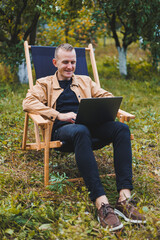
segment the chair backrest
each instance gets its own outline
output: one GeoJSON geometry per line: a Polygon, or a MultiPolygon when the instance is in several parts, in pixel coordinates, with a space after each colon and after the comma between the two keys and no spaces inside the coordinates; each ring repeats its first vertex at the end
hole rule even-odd
{"type": "MultiPolygon", "coordinates": [[[[57,47],[53,47],[35,46],[31,46],[32,58],[34,65],[37,79],[43,77],[52,75],[56,72],[57,68],[53,65],[52,60],[54,58],[55,48],[57,47]]],[[[75,74],[82,75],[88,75],[87,63],[86,61],[85,48],[75,48],[77,59],[75,74]]]]}
{"type": "MultiPolygon", "coordinates": [[[[24,43],[25,54],[27,67],[29,82],[30,89],[34,88],[33,87],[33,81],[31,65],[29,50],[30,48],[31,50],[32,56],[32,60],[34,64],[37,79],[43,77],[47,76],[52,75],[55,73],[56,69],[53,64],[52,61],[54,57],[55,47],[34,46],[30,46],[26,40],[24,43]]],[[[77,59],[76,68],[75,74],[82,75],[88,75],[88,72],[86,58],[85,51],[89,51],[90,54],[90,58],[95,82],[100,86],[100,83],[97,69],[92,44],[88,44],[88,48],[75,48],[76,52],[77,59]]]]}

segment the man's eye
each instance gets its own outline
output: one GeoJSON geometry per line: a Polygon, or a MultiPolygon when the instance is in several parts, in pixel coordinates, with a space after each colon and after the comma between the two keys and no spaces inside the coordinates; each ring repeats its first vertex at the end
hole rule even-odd
{"type": "Polygon", "coordinates": [[[63,64],[67,64],[71,63],[73,65],[77,63],[74,61],[68,62],[70,61],[63,61],[63,64]]]}

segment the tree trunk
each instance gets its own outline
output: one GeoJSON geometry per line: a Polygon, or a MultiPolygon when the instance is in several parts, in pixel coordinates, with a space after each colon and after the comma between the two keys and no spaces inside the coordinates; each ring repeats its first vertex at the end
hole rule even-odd
{"type": "Polygon", "coordinates": [[[35,45],[36,35],[37,25],[35,25],[32,31],[29,36],[29,45],[35,45]]]}
{"type": "Polygon", "coordinates": [[[117,48],[119,55],[119,70],[121,75],[123,76],[127,76],[127,59],[126,61],[127,50],[123,48],[125,47],[120,48],[122,47],[117,47],[117,48]]]}
{"type": "Polygon", "coordinates": [[[18,78],[20,83],[28,83],[28,80],[27,67],[24,61],[19,65],[18,72],[18,78]]]}
{"type": "Polygon", "coordinates": [[[68,38],[69,28],[68,24],[69,23],[65,24],[65,42],[68,43],[68,38]]]}

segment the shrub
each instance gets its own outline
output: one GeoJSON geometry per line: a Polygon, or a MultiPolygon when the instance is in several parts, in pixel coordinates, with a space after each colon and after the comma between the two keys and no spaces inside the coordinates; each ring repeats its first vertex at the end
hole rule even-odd
{"type": "Polygon", "coordinates": [[[129,62],[128,65],[128,78],[131,79],[143,82],[148,81],[153,81],[160,84],[160,79],[156,77],[158,76],[157,71],[152,65],[153,64],[146,62],[148,61],[140,60],[139,62],[135,61],[129,62]]]}
{"type": "Polygon", "coordinates": [[[6,64],[2,64],[1,62],[0,67],[0,73],[1,71],[0,82],[3,83],[13,83],[17,82],[18,79],[16,75],[14,74],[16,73],[12,73],[10,67],[5,65],[6,64]]]}

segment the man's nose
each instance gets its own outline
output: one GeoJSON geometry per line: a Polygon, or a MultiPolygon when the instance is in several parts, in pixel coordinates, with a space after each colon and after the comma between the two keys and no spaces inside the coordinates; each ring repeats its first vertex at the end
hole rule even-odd
{"type": "Polygon", "coordinates": [[[72,65],[70,61],[67,65],[67,68],[71,69],[72,67],[72,65]]]}

